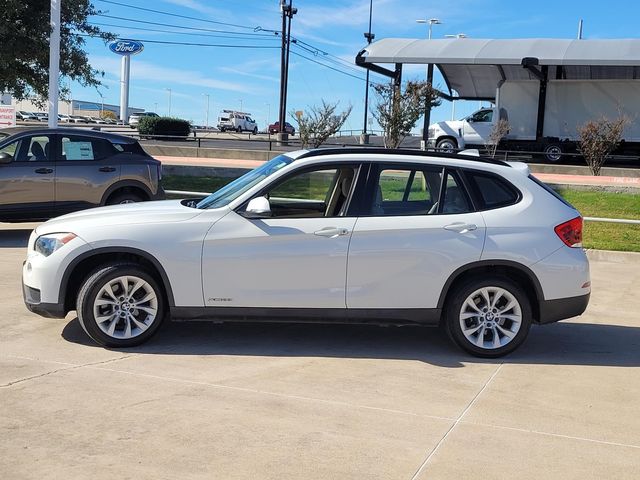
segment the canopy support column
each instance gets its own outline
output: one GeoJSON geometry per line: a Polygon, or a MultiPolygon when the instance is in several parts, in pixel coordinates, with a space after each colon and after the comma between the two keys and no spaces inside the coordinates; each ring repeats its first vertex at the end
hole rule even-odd
{"type": "MultiPolygon", "coordinates": [[[[425,101],[424,121],[423,126],[421,146],[421,150],[426,150],[428,138],[428,129],[430,124],[431,108],[431,98],[427,97],[425,101]]],[[[434,66],[433,64],[428,64],[427,73],[427,82],[431,87],[433,83],[434,66]]]]}

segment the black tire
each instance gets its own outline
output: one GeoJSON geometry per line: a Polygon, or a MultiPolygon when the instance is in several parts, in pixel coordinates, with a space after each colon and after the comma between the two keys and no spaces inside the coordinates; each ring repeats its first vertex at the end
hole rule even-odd
{"type": "Polygon", "coordinates": [[[546,161],[550,163],[557,163],[561,161],[563,157],[563,150],[561,145],[557,143],[552,143],[545,146],[543,151],[544,153],[543,157],[546,161]]]}
{"type": "Polygon", "coordinates": [[[242,131],[242,127],[238,126],[236,130],[238,134],[239,133],[242,133],[243,129],[242,131]]]}
{"type": "Polygon", "coordinates": [[[258,132],[258,128],[256,127],[255,128],[254,126],[253,133],[255,136],[258,132]]]}
{"type": "MultiPolygon", "coordinates": [[[[519,347],[527,337],[532,321],[532,311],[529,299],[521,287],[508,278],[501,276],[491,276],[487,277],[474,277],[467,280],[457,287],[448,300],[445,309],[444,317],[445,327],[450,338],[461,348],[474,356],[486,358],[496,358],[509,354],[519,347]],[[493,348],[481,346],[467,338],[463,332],[461,322],[464,307],[466,312],[474,311],[463,305],[469,297],[483,287],[492,287],[506,291],[517,301],[521,318],[520,326],[515,335],[505,345],[493,348]]],[[[471,330],[481,324],[487,326],[496,321],[492,314],[491,317],[475,317],[464,320],[471,330]]],[[[494,341],[494,335],[498,334],[498,342],[511,337],[498,333],[498,327],[491,329],[487,327],[483,334],[482,343],[494,341]]],[[[510,319],[500,319],[502,331],[511,331],[515,324],[510,319]]],[[[498,297],[496,304],[497,310],[509,300],[507,297],[498,297]]],[[[511,310],[515,315],[518,311],[515,307],[511,310]]],[[[481,337],[477,334],[476,339],[481,337]]]]}
{"type": "Polygon", "coordinates": [[[79,322],[84,330],[94,341],[103,346],[108,347],[124,348],[138,345],[149,339],[159,328],[166,314],[165,309],[164,292],[154,278],[145,270],[133,264],[123,263],[110,263],[102,266],[92,272],[85,281],[78,294],[76,308],[79,322]],[[132,278],[136,277],[145,281],[154,292],[156,297],[157,313],[147,328],[131,338],[117,338],[116,334],[121,333],[124,328],[124,320],[119,318],[113,321],[117,323],[113,337],[100,328],[94,314],[94,304],[101,289],[110,281],[125,276],[132,278]]]}
{"type": "Polygon", "coordinates": [[[447,153],[455,153],[458,147],[456,140],[449,138],[444,138],[437,141],[436,148],[439,151],[447,153]]]}
{"type": "Polygon", "coordinates": [[[114,205],[131,203],[135,203],[145,201],[139,194],[128,192],[125,192],[113,195],[107,200],[106,205],[114,205]]]}

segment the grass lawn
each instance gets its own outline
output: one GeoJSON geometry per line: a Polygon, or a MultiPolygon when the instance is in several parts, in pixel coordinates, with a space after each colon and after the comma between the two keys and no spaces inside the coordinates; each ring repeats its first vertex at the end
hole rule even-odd
{"type": "MultiPolygon", "coordinates": [[[[559,192],[562,196],[578,209],[583,216],[634,219],[640,219],[640,194],[598,192],[571,190],[566,189],[559,192]]],[[[617,224],[594,222],[585,222],[584,237],[584,248],[608,250],[632,251],[640,252],[640,225],[617,224]]],[[[211,192],[216,190],[233,179],[229,178],[176,176],[172,174],[163,177],[163,187],[168,190],[181,190],[211,192]]]]}

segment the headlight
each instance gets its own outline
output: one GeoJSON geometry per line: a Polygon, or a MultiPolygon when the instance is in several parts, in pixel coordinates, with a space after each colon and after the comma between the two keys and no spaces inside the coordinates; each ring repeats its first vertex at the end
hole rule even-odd
{"type": "Polygon", "coordinates": [[[33,249],[46,257],[50,255],[57,250],[76,237],[75,233],[56,233],[52,234],[43,235],[37,238],[33,249]]]}

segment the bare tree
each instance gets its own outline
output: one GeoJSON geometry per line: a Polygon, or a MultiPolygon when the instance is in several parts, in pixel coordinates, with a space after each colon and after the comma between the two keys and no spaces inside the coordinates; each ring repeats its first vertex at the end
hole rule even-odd
{"type": "Polygon", "coordinates": [[[328,138],[336,133],[342,126],[350,114],[352,109],[351,105],[341,113],[336,113],[339,102],[333,103],[328,103],[323,100],[321,106],[308,107],[308,111],[297,117],[293,111],[289,113],[297,119],[299,134],[303,148],[310,146],[316,148],[323,144],[328,138]]]}
{"type": "Polygon", "coordinates": [[[624,129],[630,121],[629,117],[621,113],[616,119],[612,120],[604,116],[596,120],[591,120],[578,127],[578,136],[579,134],[578,149],[583,156],[589,168],[594,176],[599,176],[601,169],[610,153],[616,149],[621,142],[624,129]]]}
{"type": "Polygon", "coordinates": [[[487,151],[492,158],[494,158],[499,144],[505,136],[509,133],[510,127],[509,123],[506,119],[502,118],[495,123],[485,144],[487,151]]]}
{"type": "Polygon", "coordinates": [[[440,101],[437,90],[429,83],[425,81],[407,81],[403,92],[400,86],[390,83],[373,85],[378,100],[373,113],[384,133],[384,143],[386,148],[397,148],[414,127],[417,121],[423,114],[427,103],[432,107],[439,105],[440,101]]]}

